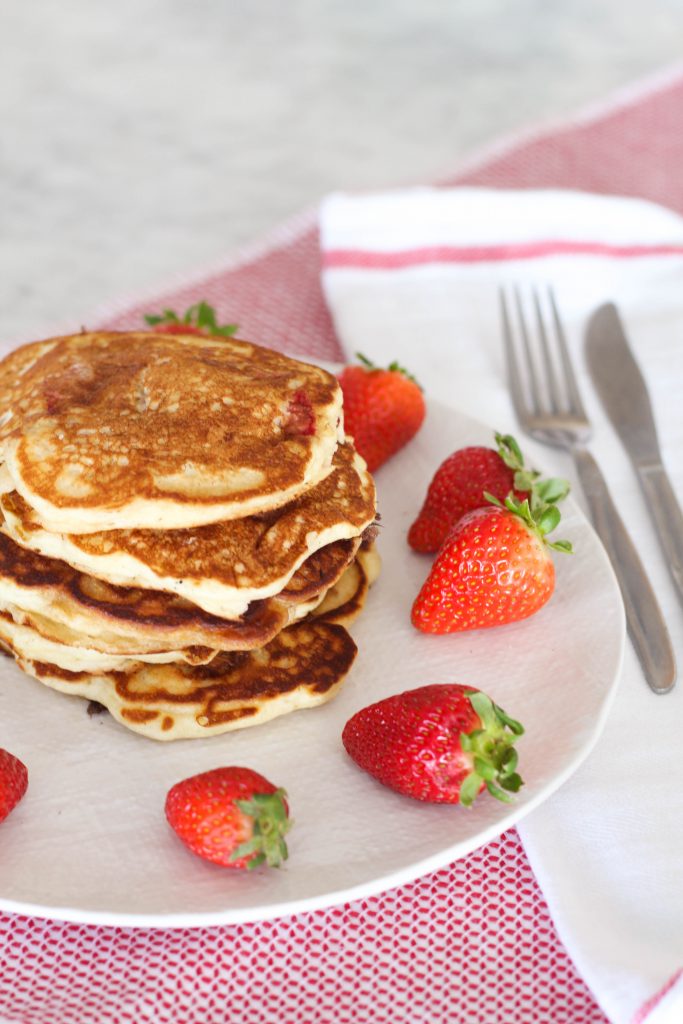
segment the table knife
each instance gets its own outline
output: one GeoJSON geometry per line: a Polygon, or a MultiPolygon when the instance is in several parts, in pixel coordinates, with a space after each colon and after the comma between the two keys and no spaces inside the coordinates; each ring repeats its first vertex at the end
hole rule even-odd
{"type": "Polygon", "coordinates": [[[608,415],[628,454],[635,469],[679,598],[683,605],[683,516],[662,461],[650,399],[644,379],[629,345],[615,304],[609,303],[597,308],[588,322],[585,341],[586,358],[593,381],[608,415]]]}

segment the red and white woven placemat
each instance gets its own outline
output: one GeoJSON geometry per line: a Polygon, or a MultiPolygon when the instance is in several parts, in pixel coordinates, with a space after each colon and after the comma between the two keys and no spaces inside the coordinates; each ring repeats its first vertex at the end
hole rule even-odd
{"type": "MultiPolygon", "coordinates": [[[[252,924],[190,930],[135,930],[76,925],[0,913],[0,1020],[18,1024],[275,1024],[571,1024],[603,1024],[606,1020],[560,943],[515,829],[457,863],[381,896],[321,911],[252,924]]],[[[645,197],[683,212],[683,180],[678,172],[683,156],[683,71],[623,96],[569,124],[499,146],[444,183],[514,188],[562,187],[645,197]]],[[[330,359],[342,357],[320,289],[317,229],[312,214],[285,228],[257,250],[145,300],[113,307],[101,318],[103,326],[139,326],[142,313],[165,304],[180,309],[203,297],[216,307],[221,318],[239,321],[242,336],[293,352],[330,359]]],[[[649,1005],[638,1019],[647,1020],[649,1005]]]]}

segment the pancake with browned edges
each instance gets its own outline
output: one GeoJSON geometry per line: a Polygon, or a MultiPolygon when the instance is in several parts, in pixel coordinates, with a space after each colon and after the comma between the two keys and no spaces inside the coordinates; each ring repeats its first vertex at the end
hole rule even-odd
{"type": "MultiPolygon", "coordinates": [[[[107,672],[129,670],[135,660],[157,665],[183,660],[190,664],[209,664],[220,652],[216,649],[196,646],[180,650],[152,651],[135,651],[135,639],[114,634],[112,643],[77,632],[68,626],[38,613],[27,612],[15,604],[0,602],[0,638],[14,654],[22,659],[50,663],[69,671],[107,672]]],[[[289,608],[294,621],[309,615],[342,625],[350,624],[363,607],[369,586],[377,575],[379,560],[374,550],[359,551],[356,558],[333,586],[289,608]]]]}
{"type": "Polygon", "coordinates": [[[328,589],[324,597],[311,614],[317,619],[346,626],[351,624],[356,619],[363,609],[369,589],[378,577],[381,565],[381,560],[373,544],[360,548],[355,559],[336,583],[328,589]]]}
{"type": "Polygon", "coordinates": [[[321,704],[335,696],[354,659],[357,648],[344,628],[361,612],[367,594],[379,571],[379,558],[372,545],[360,549],[353,563],[304,621],[287,627],[262,648],[249,652],[218,653],[209,664],[172,662],[165,656],[150,656],[145,664],[133,659],[103,654],[47,639],[28,624],[17,623],[10,615],[0,612],[0,645],[14,656],[21,668],[51,688],[92,700],[106,707],[122,725],[151,738],[165,740],[200,737],[259,724],[284,713],[321,704]]]}
{"type": "Polygon", "coordinates": [[[121,724],[147,737],[159,740],[202,738],[263,723],[277,716],[324,703],[335,695],[351,667],[357,651],[355,643],[343,626],[313,619],[307,619],[284,630],[265,647],[255,651],[220,654],[207,666],[136,664],[127,671],[101,673],[71,672],[54,665],[17,656],[17,662],[27,673],[53,689],[103,704],[121,724]]]}
{"type": "Polygon", "coordinates": [[[208,649],[209,658],[218,650],[240,650],[262,646],[291,621],[307,613],[338,579],[354,556],[358,542],[339,542],[312,555],[290,580],[290,589],[283,597],[253,602],[239,619],[228,620],[212,614],[173,594],[138,588],[116,587],[81,572],[56,559],[49,559],[20,547],[0,532],[0,608],[9,612],[16,621],[31,625],[46,638],[115,655],[138,656],[190,648],[185,660],[198,661],[196,648],[208,649]]]}
{"type": "Polygon", "coordinates": [[[48,559],[21,548],[4,535],[0,535],[0,607],[21,609],[27,616],[37,616],[63,624],[73,635],[75,643],[93,647],[108,653],[130,654],[159,652],[197,646],[228,650],[262,646],[289,622],[291,617],[287,607],[274,600],[253,603],[239,620],[226,620],[206,612],[176,595],[144,589],[115,587],[82,573],[55,559],[48,559]]]}
{"type": "Polygon", "coordinates": [[[167,336],[147,332],[82,334],[28,345],[0,361],[0,644],[25,671],[52,688],[100,703],[123,725],[154,739],[197,738],[258,724],[278,715],[324,702],[335,694],[354,660],[357,648],[345,628],[360,613],[380,564],[374,549],[376,498],[374,482],[351,440],[344,437],[341,389],[334,377],[322,370],[246,342],[189,335],[167,336]]]}
{"type": "Polygon", "coordinates": [[[135,332],[86,332],[23,346],[0,362],[0,458],[4,463],[4,490],[17,490],[49,531],[76,534],[122,529],[182,529],[267,511],[291,501],[328,474],[337,445],[343,439],[342,396],[338,381],[326,371],[247,342],[233,339],[135,332]]]}
{"type": "Polygon", "coordinates": [[[0,609],[0,643],[19,660],[31,660],[54,664],[57,668],[74,672],[84,671],[91,673],[128,670],[138,663],[162,664],[176,662],[186,662],[190,664],[208,664],[219,652],[211,649],[196,647],[183,650],[147,653],[137,653],[133,655],[104,653],[84,645],[88,639],[79,635],[77,644],[73,643],[74,634],[66,628],[37,616],[25,615],[20,609],[11,607],[7,609],[0,609]]]}
{"type": "Polygon", "coordinates": [[[209,612],[227,618],[240,617],[252,601],[272,596],[289,587],[292,576],[315,552],[342,540],[357,540],[374,519],[376,502],[374,483],[363,462],[349,442],[339,446],[333,460],[333,470],[324,480],[290,503],[269,512],[187,530],[123,530],[84,535],[66,535],[45,531],[24,499],[16,492],[0,496],[1,529],[23,547],[65,562],[82,571],[119,586],[146,587],[178,594],[209,612]]]}

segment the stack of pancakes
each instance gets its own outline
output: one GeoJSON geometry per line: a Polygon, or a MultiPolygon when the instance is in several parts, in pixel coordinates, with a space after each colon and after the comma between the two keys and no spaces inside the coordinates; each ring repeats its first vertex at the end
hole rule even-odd
{"type": "Polygon", "coordinates": [[[374,482],[343,430],[342,394],[336,379],[326,371],[241,340],[143,332],[83,333],[25,345],[0,362],[0,643],[26,672],[54,689],[96,701],[127,727],[157,739],[201,737],[261,722],[288,711],[321,703],[336,693],[357,652],[345,626],[359,611],[378,567],[372,543],[375,502],[374,482]]]}

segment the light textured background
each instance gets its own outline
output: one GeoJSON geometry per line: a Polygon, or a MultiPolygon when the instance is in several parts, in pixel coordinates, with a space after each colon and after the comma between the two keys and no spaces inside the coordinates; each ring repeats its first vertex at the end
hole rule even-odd
{"type": "Polygon", "coordinates": [[[0,4],[0,340],[35,337],[113,297],[166,282],[167,276],[213,262],[334,189],[363,188],[433,180],[482,145],[507,133],[562,117],[618,87],[679,60],[683,32],[682,0],[563,0],[366,0],[137,0],[10,3],[0,4]]]}

